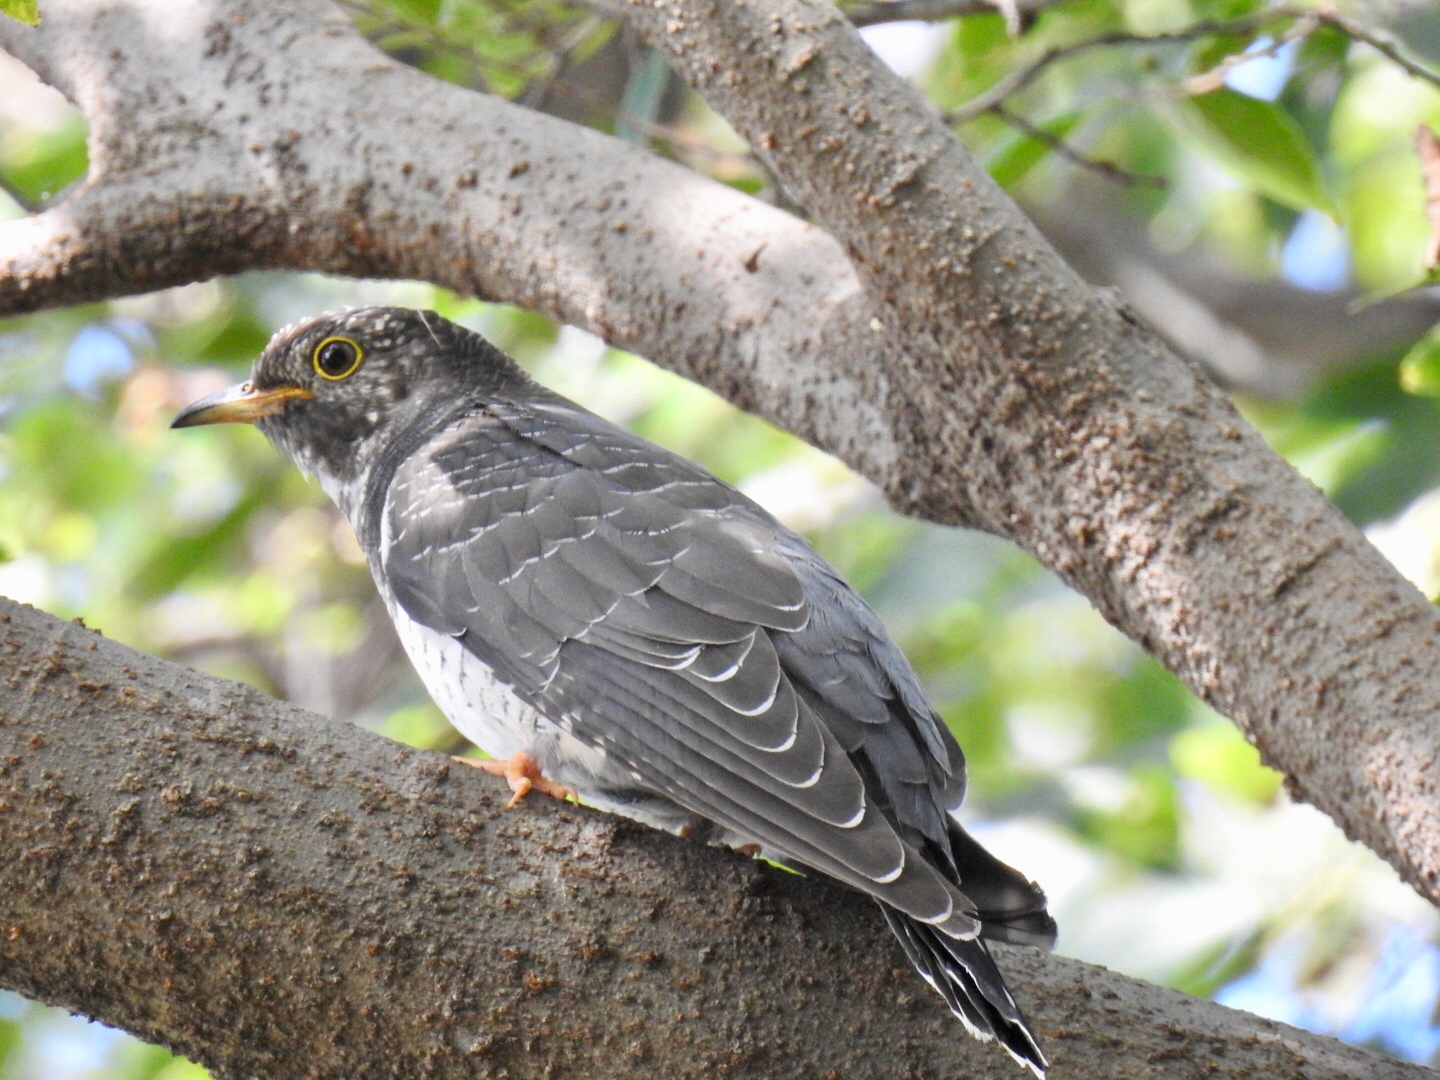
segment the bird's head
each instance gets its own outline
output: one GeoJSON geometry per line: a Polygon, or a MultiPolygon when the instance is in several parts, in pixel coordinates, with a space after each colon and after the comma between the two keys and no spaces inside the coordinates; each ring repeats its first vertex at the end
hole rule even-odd
{"type": "Polygon", "coordinates": [[[366,472],[373,456],[389,443],[387,432],[398,431],[427,410],[452,405],[458,396],[492,393],[504,379],[522,377],[512,363],[479,336],[431,312],[389,307],[369,307],[324,314],[282,329],[271,339],[245,382],[201,399],[184,408],[171,423],[176,428],[222,423],[252,423],[306,472],[318,478],[333,496],[366,472]]]}

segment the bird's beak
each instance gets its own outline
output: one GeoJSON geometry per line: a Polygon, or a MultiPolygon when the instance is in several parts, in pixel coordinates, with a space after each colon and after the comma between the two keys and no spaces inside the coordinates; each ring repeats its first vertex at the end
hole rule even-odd
{"type": "Polygon", "coordinates": [[[303,387],[287,386],[258,389],[247,382],[201,398],[182,409],[172,422],[171,429],[223,423],[252,423],[278,412],[291,400],[307,400],[314,397],[313,392],[303,387]]]}

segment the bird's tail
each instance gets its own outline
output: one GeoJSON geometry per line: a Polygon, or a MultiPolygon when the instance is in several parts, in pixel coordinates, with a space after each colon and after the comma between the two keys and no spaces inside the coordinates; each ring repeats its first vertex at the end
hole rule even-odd
{"type": "Polygon", "coordinates": [[[1042,1080],[1047,1063],[1017,1004],[1010,994],[983,940],[952,938],[931,925],[880,904],[888,923],[917,970],[937,991],[974,1036],[982,1040],[996,1039],[1017,1061],[1031,1069],[1042,1080]]]}
{"type": "Polygon", "coordinates": [[[973,1034],[984,1040],[995,1039],[1018,1061],[1042,1078],[1047,1062],[1015,1001],[1009,992],[983,938],[1050,949],[1055,944],[1056,924],[1049,914],[1043,889],[997,858],[972,838],[953,817],[947,826],[959,886],[972,903],[981,926],[982,939],[954,939],[936,927],[882,905],[887,921],[914,965],[973,1034]]]}
{"type": "Polygon", "coordinates": [[[998,859],[970,836],[953,817],[948,823],[948,834],[961,889],[974,905],[982,927],[982,936],[989,940],[1052,949],[1056,939],[1056,924],[1048,912],[1044,891],[1019,871],[998,859]]]}

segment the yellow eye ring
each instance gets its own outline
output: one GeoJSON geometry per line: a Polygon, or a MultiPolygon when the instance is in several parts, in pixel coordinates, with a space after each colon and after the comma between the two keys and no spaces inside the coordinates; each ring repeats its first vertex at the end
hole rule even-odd
{"type": "Polygon", "coordinates": [[[338,381],[347,378],[357,370],[363,360],[364,352],[358,343],[346,337],[333,336],[323,340],[316,346],[312,356],[312,361],[315,372],[325,380],[338,381]]]}

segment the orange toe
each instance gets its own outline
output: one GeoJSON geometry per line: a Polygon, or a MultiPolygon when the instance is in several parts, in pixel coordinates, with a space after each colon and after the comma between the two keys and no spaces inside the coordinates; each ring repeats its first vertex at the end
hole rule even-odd
{"type": "Polygon", "coordinates": [[[578,793],[571,787],[549,779],[542,775],[539,763],[529,752],[522,751],[508,759],[501,760],[491,759],[484,760],[456,757],[452,760],[495,776],[504,778],[513,794],[506,806],[511,809],[532,790],[563,801],[570,800],[579,803],[578,793]]]}

